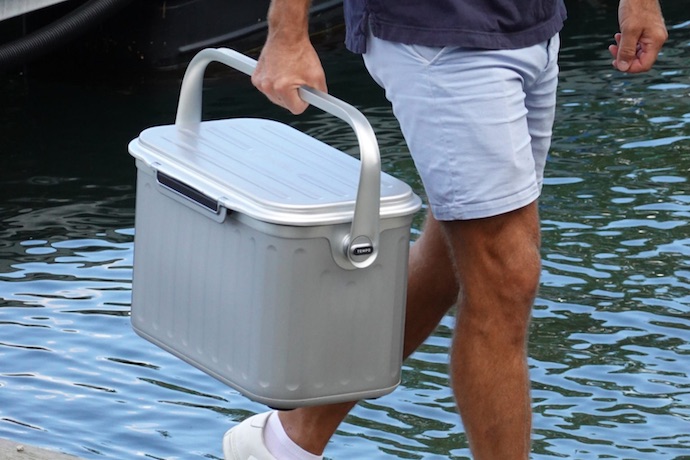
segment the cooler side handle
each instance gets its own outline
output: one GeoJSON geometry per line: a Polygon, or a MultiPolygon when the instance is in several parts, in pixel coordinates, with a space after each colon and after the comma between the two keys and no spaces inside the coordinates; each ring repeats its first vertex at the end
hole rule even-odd
{"type": "MultiPolygon", "coordinates": [[[[373,129],[364,115],[353,106],[324,92],[308,87],[300,87],[299,94],[304,101],[348,123],[355,132],[359,146],[361,165],[359,182],[353,219],[349,234],[344,238],[343,245],[347,260],[352,264],[352,268],[364,268],[370,266],[378,255],[380,224],[380,177],[381,165],[378,144],[373,129]]],[[[215,61],[222,63],[251,76],[257,64],[254,59],[227,48],[209,48],[201,51],[192,59],[183,78],[176,119],[177,129],[196,131],[201,121],[203,78],[208,63],[215,61]]]]}

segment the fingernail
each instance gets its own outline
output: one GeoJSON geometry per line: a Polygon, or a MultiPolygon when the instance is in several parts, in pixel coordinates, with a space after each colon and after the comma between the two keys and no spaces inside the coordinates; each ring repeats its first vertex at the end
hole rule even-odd
{"type": "Polygon", "coordinates": [[[628,70],[630,66],[630,64],[626,61],[619,61],[618,66],[619,70],[624,71],[628,70]]]}

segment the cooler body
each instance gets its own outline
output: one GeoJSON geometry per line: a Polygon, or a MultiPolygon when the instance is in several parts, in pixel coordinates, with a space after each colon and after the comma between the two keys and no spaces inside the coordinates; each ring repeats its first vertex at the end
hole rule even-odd
{"type": "Polygon", "coordinates": [[[152,173],[143,166],[138,170],[132,321],[135,332],[256,401],[278,409],[377,397],[392,391],[399,384],[402,355],[402,341],[411,217],[397,217],[382,221],[379,255],[373,265],[364,269],[346,270],[336,264],[332,255],[332,245],[347,225],[303,227],[268,224],[237,213],[229,213],[219,222],[172,196],[158,183],[152,173]]]}
{"type": "Polygon", "coordinates": [[[129,144],[129,153],[136,159],[137,182],[132,311],[132,325],[138,334],[259,402],[279,409],[378,397],[392,390],[400,382],[410,229],[413,216],[422,204],[408,185],[382,171],[375,133],[359,110],[327,94],[302,88],[299,97],[347,122],[353,129],[359,145],[359,160],[281,122],[245,117],[201,122],[202,77],[207,63],[217,61],[251,74],[256,62],[229,49],[206,49],[191,61],[182,83],[176,124],[147,128],[129,144]]]}

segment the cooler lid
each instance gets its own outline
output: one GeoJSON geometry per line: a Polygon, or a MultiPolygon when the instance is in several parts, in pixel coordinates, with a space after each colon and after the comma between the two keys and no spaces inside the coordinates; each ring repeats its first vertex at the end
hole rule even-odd
{"type": "MultiPolygon", "coordinates": [[[[352,221],[358,189],[360,162],[355,158],[287,125],[271,120],[251,118],[237,118],[202,122],[193,129],[181,129],[173,124],[145,129],[129,146],[130,154],[166,177],[181,183],[230,210],[242,213],[262,221],[279,224],[301,226],[334,224],[352,221]]],[[[386,218],[412,214],[420,208],[421,201],[406,183],[382,172],[381,185],[380,218],[386,218]]]]}

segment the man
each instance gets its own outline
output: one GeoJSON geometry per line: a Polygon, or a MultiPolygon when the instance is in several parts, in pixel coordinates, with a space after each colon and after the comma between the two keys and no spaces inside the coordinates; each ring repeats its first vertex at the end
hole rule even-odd
{"type": "MultiPolygon", "coordinates": [[[[413,352],[429,335],[453,304],[458,307],[450,360],[451,383],[473,455],[478,460],[528,459],[530,449],[531,411],[526,346],[532,304],[537,293],[540,271],[540,228],[537,205],[552,128],[556,102],[558,35],[566,15],[562,0],[435,0],[429,3],[412,0],[344,0],[348,49],[362,53],[371,76],[385,89],[425,187],[431,208],[423,233],[411,249],[410,257],[404,356],[413,352]]],[[[298,97],[297,88],[304,84],[326,91],[325,75],[308,35],[308,0],[273,0],[269,12],[269,34],[252,81],[270,100],[298,115],[308,106],[298,97]]],[[[333,433],[355,402],[256,415],[228,431],[224,439],[225,459],[319,459],[333,433]]],[[[633,73],[650,70],[667,35],[658,0],[621,0],[619,6],[620,31],[609,49],[616,69],[633,73]]]]}

